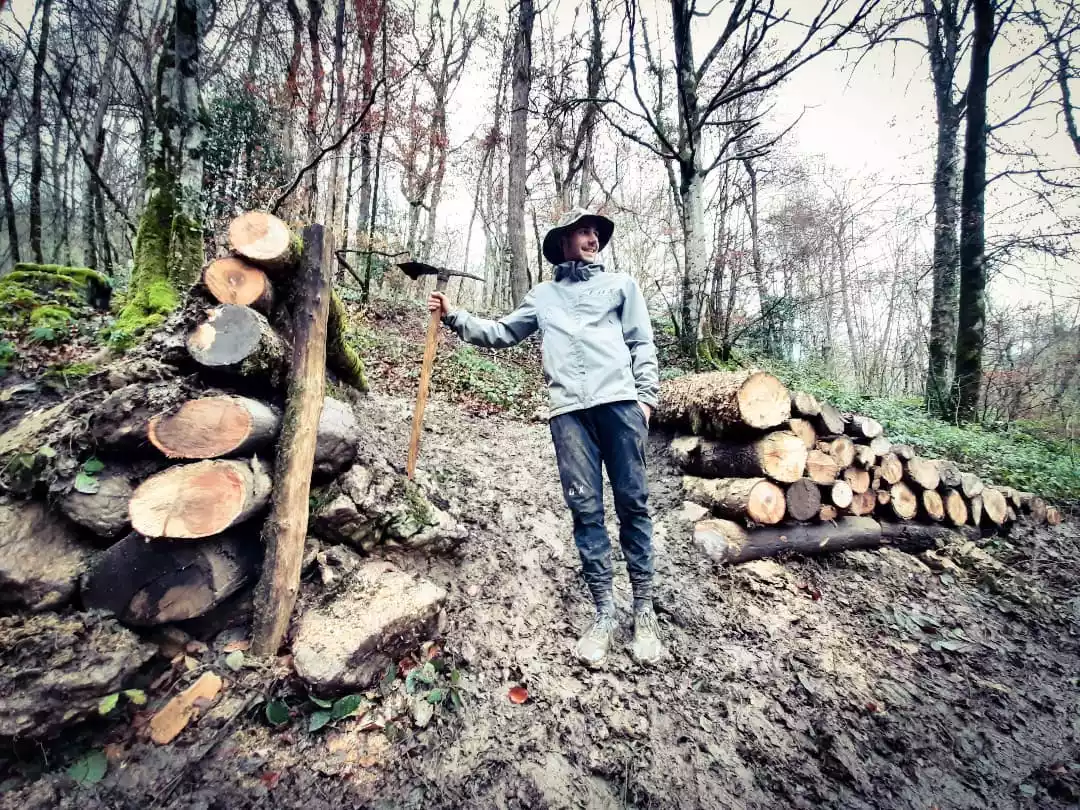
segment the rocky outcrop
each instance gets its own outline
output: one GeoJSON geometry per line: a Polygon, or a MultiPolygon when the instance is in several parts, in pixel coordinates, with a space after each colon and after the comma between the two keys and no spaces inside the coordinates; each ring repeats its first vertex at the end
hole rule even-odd
{"type": "Polygon", "coordinates": [[[38,611],[58,607],[70,601],[76,589],[79,575],[88,566],[92,551],[79,543],[73,530],[61,517],[51,512],[40,502],[3,499],[0,503],[0,604],[38,611]]]}

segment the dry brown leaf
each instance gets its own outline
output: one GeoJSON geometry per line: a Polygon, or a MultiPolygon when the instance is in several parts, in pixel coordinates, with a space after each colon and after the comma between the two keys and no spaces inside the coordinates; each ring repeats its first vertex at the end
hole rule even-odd
{"type": "Polygon", "coordinates": [[[178,735],[199,712],[199,705],[205,701],[210,703],[219,693],[222,686],[222,679],[214,673],[208,671],[183,692],[176,696],[154,715],[150,723],[150,734],[153,741],[160,745],[168,744],[178,735]]]}
{"type": "Polygon", "coordinates": [[[224,646],[223,651],[225,653],[229,653],[237,651],[246,652],[250,647],[250,640],[238,640],[229,643],[224,646]]]}

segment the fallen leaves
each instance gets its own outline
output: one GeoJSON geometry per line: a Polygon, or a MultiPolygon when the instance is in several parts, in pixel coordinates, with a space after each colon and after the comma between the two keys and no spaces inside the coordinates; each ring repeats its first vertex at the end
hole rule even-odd
{"type": "Polygon", "coordinates": [[[158,745],[168,744],[178,736],[191,720],[195,718],[203,707],[210,705],[222,689],[222,678],[211,672],[207,672],[183,692],[173,698],[160,710],[156,713],[150,722],[150,737],[158,745]]]}

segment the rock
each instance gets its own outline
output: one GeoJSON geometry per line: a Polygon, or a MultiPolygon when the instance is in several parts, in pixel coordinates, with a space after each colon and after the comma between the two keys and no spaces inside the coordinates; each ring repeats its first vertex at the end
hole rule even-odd
{"type": "Polygon", "coordinates": [[[64,615],[45,613],[27,616],[0,617],[0,729],[0,737],[45,738],[95,712],[101,698],[122,689],[127,679],[154,655],[156,648],[101,613],[89,612],[64,615]]]}
{"type": "Polygon", "coordinates": [[[369,552],[381,544],[397,547],[418,548],[442,542],[454,545],[466,536],[465,529],[446,513],[430,502],[420,488],[389,470],[357,464],[350,468],[323,491],[324,505],[316,511],[312,527],[315,534],[328,540],[345,543],[369,552]]]}
{"type": "Polygon", "coordinates": [[[0,604],[28,608],[35,611],[55,608],[69,602],[76,589],[79,575],[90,563],[92,551],[77,542],[75,533],[62,518],[52,513],[41,502],[4,499],[0,501],[0,604]]]}
{"type": "Polygon", "coordinates": [[[326,396],[318,427],[313,475],[325,479],[334,476],[350,465],[355,458],[360,437],[359,426],[351,406],[334,398],[326,396]]]}
{"type": "Polygon", "coordinates": [[[100,536],[108,538],[118,537],[126,531],[130,524],[128,505],[133,489],[126,476],[121,474],[102,475],[98,480],[98,491],[90,495],[73,490],[62,498],[58,504],[61,512],[75,523],[86,528],[100,536]]]}
{"type": "Polygon", "coordinates": [[[368,561],[357,568],[349,578],[343,592],[327,603],[309,606],[300,618],[292,648],[296,673],[320,693],[335,693],[366,686],[379,678],[387,666],[431,636],[436,628],[439,612],[447,596],[446,591],[432,582],[417,578],[384,561],[368,561]]]}

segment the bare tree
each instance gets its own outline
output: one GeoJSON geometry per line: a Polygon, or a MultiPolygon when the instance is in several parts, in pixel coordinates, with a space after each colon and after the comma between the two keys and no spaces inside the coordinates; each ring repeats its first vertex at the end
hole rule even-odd
{"type": "Polygon", "coordinates": [[[528,139],[528,108],[532,77],[532,36],[535,13],[534,0],[518,0],[518,21],[512,60],[511,124],[509,146],[507,216],[507,234],[510,263],[510,283],[512,300],[515,305],[523,300],[530,286],[525,231],[525,221],[528,139]]]}
{"type": "Polygon", "coordinates": [[[31,163],[29,217],[29,238],[34,260],[38,263],[44,263],[42,243],[41,183],[43,172],[42,149],[42,91],[47,65],[50,19],[53,0],[43,0],[41,11],[41,26],[35,56],[32,93],[30,105],[30,123],[31,163]]]}

